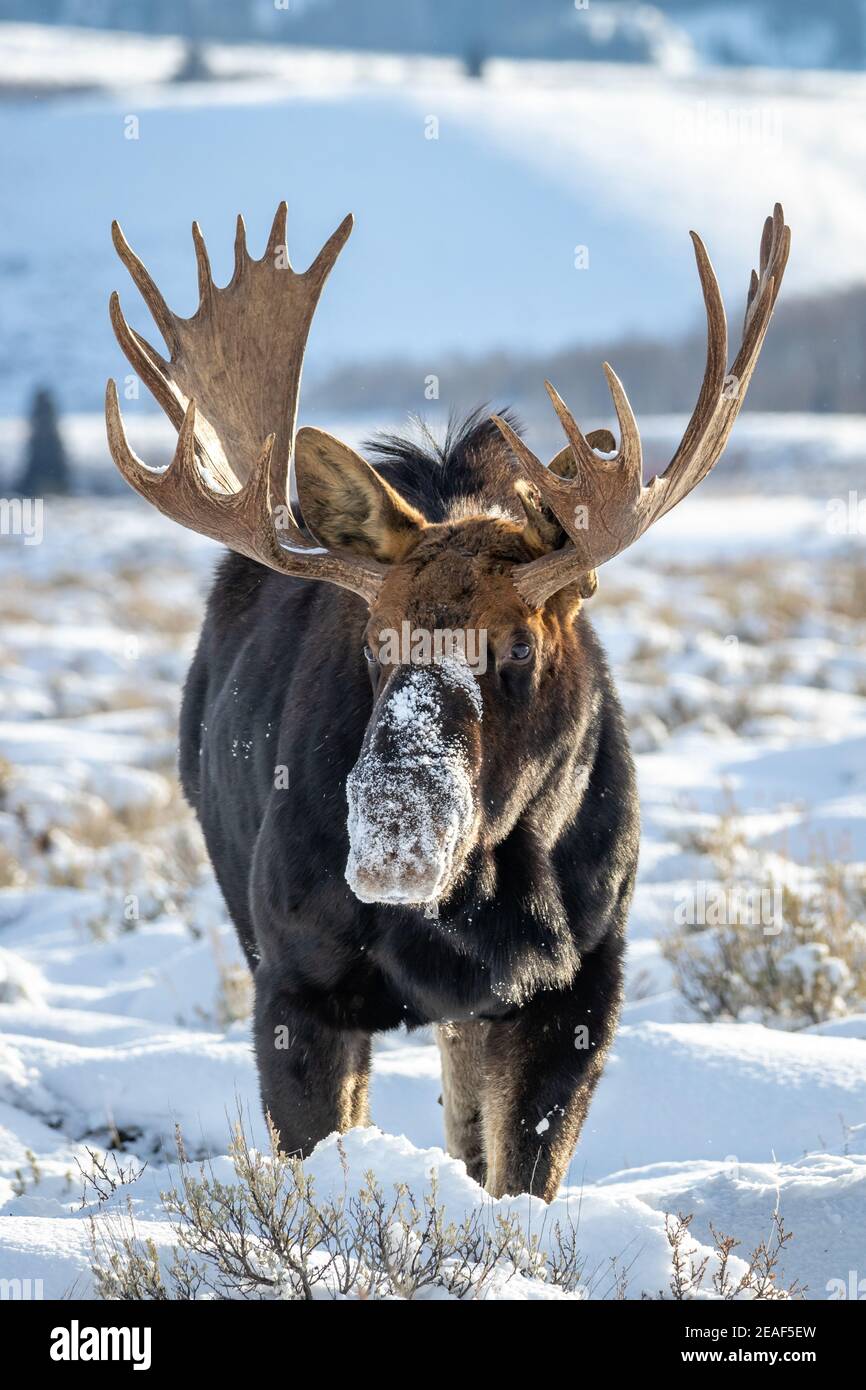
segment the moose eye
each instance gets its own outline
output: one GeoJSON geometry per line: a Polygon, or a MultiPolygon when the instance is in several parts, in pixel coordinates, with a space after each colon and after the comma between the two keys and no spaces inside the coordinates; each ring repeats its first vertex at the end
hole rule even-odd
{"type": "Polygon", "coordinates": [[[532,653],[532,648],[530,644],[524,641],[517,641],[511,646],[510,653],[510,659],[517,661],[527,661],[530,657],[532,653]]]}
{"type": "Polygon", "coordinates": [[[365,644],[363,648],[364,659],[371,665],[376,663],[377,659],[375,653],[369,644],[365,644]]]}

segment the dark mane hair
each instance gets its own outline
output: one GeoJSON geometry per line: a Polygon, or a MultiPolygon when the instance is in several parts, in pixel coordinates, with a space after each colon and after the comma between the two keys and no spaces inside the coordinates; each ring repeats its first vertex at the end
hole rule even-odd
{"type": "MultiPolygon", "coordinates": [[[[513,496],[515,468],[508,446],[483,405],[462,419],[449,418],[443,439],[439,440],[425,422],[417,419],[415,435],[380,434],[363,444],[364,452],[377,471],[432,522],[443,521],[458,502],[464,499],[482,499],[487,505],[507,507],[513,496]]],[[[512,410],[500,412],[516,431],[520,432],[520,422],[512,410]]]]}

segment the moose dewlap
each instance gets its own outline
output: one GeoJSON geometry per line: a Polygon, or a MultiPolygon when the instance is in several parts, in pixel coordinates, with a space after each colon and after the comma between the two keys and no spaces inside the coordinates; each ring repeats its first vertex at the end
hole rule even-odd
{"type": "Polygon", "coordinates": [[[726,316],[715,275],[700,237],[692,235],[708,325],[704,379],[682,440],[663,474],[644,483],[639,428],[621,382],[605,365],[620,433],[619,449],[606,429],[584,435],[557,392],[547,387],[568,442],[546,467],[529,449],[508,415],[471,418],[441,445],[389,438],[371,444],[369,460],[318,428],[295,429],[303,353],[318,298],[353,224],[347,217],[306,271],[295,272],[286,253],[286,204],[280,205],[262,259],[252,260],[238,219],[234,274],[225,288],[215,286],[202,233],[192,227],[201,302],[191,319],[175,316],[115,223],[114,245],[154,315],[168,357],[129,327],[114,294],[110,313],[120,346],[179,431],[175,460],[162,473],[149,470],[127,444],[113,381],[105,396],[108,437],[113,459],[133,488],[168,516],[226,545],[184,691],[180,735],[180,779],[202,827],[213,866],[254,975],[255,1041],[263,1101],[287,1151],[306,1153],[328,1133],[367,1123],[371,1038],[376,1031],[434,1023],[442,1057],[444,1129],[448,1148],[494,1196],[531,1190],[550,1200],[566,1172],[617,1022],[622,991],[624,935],[637,864],[639,821],[634,774],[620,703],[583,601],[595,591],[598,569],[684,498],[708,473],[723,452],[757,362],[786,265],[791,237],[778,204],[766,222],[747,297],[741,346],[729,362],[726,316]],[[441,633],[470,635],[473,642],[440,650],[433,638],[441,633]],[[301,507],[292,508],[291,466],[301,507]]]}

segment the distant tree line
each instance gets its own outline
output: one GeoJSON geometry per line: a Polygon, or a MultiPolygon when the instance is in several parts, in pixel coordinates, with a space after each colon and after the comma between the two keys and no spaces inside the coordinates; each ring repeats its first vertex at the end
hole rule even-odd
{"type": "MultiPolygon", "coordinates": [[[[544,378],[553,379],[577,415],[591,420],[610,416],[610,400],[600,363],[610,361],[622,379],[634,408],[645,413],[689,412],[694,406],[703,371],[705,340],[702,328],[672,342],[630,337],[538,355],[496,352],[472,359],[453,354],[434,364],[396,359],[347,366],[305,389],[305,408],[363,412],[371,408],[431,413],[428,379],[435,372],[442,402],[461,411],[483,403],[542,405],[544,378]]],[[[748,407],[768,411],[866,413],[866,285],[778,304],[749,393],[748,407]]],[[[731,313],[730,342],[739,341],[740,322],[731,313]]]]}
{"type": "Polygon", "coordinates": [[[265,3],[260,0],[235,0],[217,5],[205,0],[60,0],[0,0],[0,18],[80,25],[185,36],[197,40],[259,40],[346,49],[459,56],[477,69],[486,54],[533,58],[604,58],[611,61],[651,61],[657,30],[665,25],[658,10],[635,4],[614,6],[601,26],[587,4],[576,5],[558,0],[472,0],[295,0],[265,3]]]}
{"type": "MultiPolygon", "coordinates": [[[[193,40],[253,40],[347,49],[451,55],[462,58],[470,72],[480,74],[486,56],[538,59],[594,59],[647,62],[658,56],[669,38],[685,44],[691,27],[701,48],[701,16],[718,17],[721,0],[655,0],[655,4],[560,0],[223,0],[222,4],[207,0],[0,0],[0,18],[181,35],[193,40]]],[[[765,62],[759,33],[794,33],[815,47],[815,62],[847,68],[861,67],[866,55],[866,8],[855,0],[752,0],[728,1],[731,25],[740,39],[750,28],[743,20],[757,20],[752,54],[748,42],[727,46],[723,33],[709,41],[706,51],[713,61],[765,62]]]]}

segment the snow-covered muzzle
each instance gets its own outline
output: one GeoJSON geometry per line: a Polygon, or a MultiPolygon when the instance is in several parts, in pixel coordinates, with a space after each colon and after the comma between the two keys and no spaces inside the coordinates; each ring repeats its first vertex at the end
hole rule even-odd
{"type": "Polygon", "coordinates": [[[349,850],[345,878],[356,897],[365,902],[417,904],[433,904],[445,897],[460,871],[476,834],[478,817],[476,787],[480,763],[482,706],[479,683],[466,664],[454,657],[427,666],[401,666],[393,671],[374,709],[359,759],[347,781],[349,850]]]}

